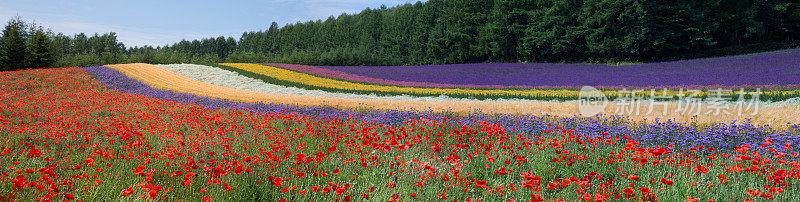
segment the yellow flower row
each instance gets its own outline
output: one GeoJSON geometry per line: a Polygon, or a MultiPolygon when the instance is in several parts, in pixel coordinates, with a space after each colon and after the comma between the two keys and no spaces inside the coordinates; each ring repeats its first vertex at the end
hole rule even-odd
{"type": "MultiPolygon", "coordinates": [[[[538,99],[551,99],[555,98],[568,99],[575,99],[579,97],[580,90],[570,89],[490,89],[444,88],[427,88],[379,85],[358,83],[327,78],[271,66],[259,64],[243,63],[220,63],[223,65],[241,69],[247,71],[263,75],[280,80],[288,82],[323,88],[330,88],[340,90],[397,94],[420,95],[444,95],[460,97],[508,97],[538,99]]],[[[607,96],[613,97],[624,96],[629,96],[630,92],[607,90],[601,91],[607,96]]],[[[703,91],[698,93],[692,93],[684,92],[685,96],[703,97],[714,96],[712,92],[707,91],[703,91]]],[[[776,95],[797,94],[797,92],[791,93],[768,91],[761,95],[776,95]]],[[[644,97],[649,96],[653,93],[649,91],[638,91],[635,95],[644,97]]],[[[666,92],[667,96],[675,96],[680,94],[680,91],[668,90],[666,92]]],[[[728,95],[723,97],[729,98],[737,95],[732,92],[722,92],[728,95]]],[[[662,96],[665,91],[657,90],[654,95],[662,96]]]]}

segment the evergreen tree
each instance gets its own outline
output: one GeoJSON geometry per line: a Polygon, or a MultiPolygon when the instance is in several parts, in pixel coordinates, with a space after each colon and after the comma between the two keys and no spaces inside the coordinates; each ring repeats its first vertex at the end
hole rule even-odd
{"type": "Polygon", "coordinates": [[[0,42],[0,70],[13,70],[22,68],[26,66],[26,58],[28,55],[28,51],[25,43],[27,36],[26,29],[26,25],[19,16],[10,20],[3,30],[2,39],[0,42]]]}
{"type": "Polygon", "coordinates": [[[408,57],[409,64],[419,65],[420,64],[429,64],[433,63],[433,56],[430,55],[431,44],[429,42],[433,26],[438,13],[435,6],[430,5],[433,4],[437,4],[441,1],[431,0],[425,4],[419,3],[416,4],[420,6],[419,13],[414,20],[414,22],[411,33],[410,55],[408,57]]]}
{"type": "Polygon", "coordinates": [[[38,68],[49,67],[53,64],[54,60],[54,55],[52,49],[52,43],[50,38],[43,29],[40,27],[33,30],[28,44],[28,52],[30,53],[29,60],[30,67],[34,68],[38,68]]]}
{"type": "Polygon", "coordinates": [[[494,0],[494,5],[487,15],[486,24],[480,29],[480,33],[477,50],[482,57],[489,59],[496,59],[515,62],[520,58],[519,44],[525,33],[524,32],[530,21],[529,10],[532,10],[533,0],[494,0]]]}
{"type": "Polygon", "coordinates": [[[520,42],[517,47],[520,55],[523,55],[526,60],[535,61],[541,61],[545,62],[549,61],[568,60],[581,58],[585,56],[586,48],[585,36],[587,28],[579,21],[580,13],[575,11],[580,9],[584,1],[574,0],[538,0],[534,5],[536,9],[532,9],[528,14],[533,20],[529,21],[521,36],[520,42]]]}

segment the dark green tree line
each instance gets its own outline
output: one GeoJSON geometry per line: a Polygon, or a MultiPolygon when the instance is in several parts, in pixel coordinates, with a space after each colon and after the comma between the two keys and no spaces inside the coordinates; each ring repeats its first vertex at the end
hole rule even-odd
{"type": "Polygon", "coordinates": [[[327,20],[292,24],[279,28],[275,23],[266,31],[250,32],[243,35],[235,52],[241,54],[262,55],[264,60],[293,63],[332,65],[407,65],[488,62],[530,62],[595,61],[602,62],[619,60],[632,61],[659,61],[764,50],[748,50],[754,44],[778,44],[763,47],[779,47],[783,44],[796,45],[799,34],[800,3],[783,0],[711,0],[707,1],[671,0],[430,0],[424,3],[406,4],[391,8],[367,9],[355,15],[344,14],[327,20]]]}

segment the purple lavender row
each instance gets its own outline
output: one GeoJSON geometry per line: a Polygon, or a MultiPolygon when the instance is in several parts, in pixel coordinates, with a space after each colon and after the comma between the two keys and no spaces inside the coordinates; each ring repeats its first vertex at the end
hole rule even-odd
{"type": "MultiPolygon", "coordinates": [[[[306,65],[289,64],[279,63],[260,63],[260,64],[287,69],[319,76],[350,81],[388,85],[397,86],[420,87],[445,88],[472,88],[495,89],[529,89],[533,88],[540,89],[578,89],[583,86],[531,86],[521,85],[513,86],[491,85],[457,84],[435,83],[407,81],[398,81],[374,78],[358,75],[350,74],[335,70],[306,65]]],[[[720,85],[708,86],[702,86],[684,85],[682,86],[651,86],[652,89],[677,89],[681,88],[686,89],[714,89],[718,88],[727,89],[740,89],[738,88],[752,89],[756,88],[771,89],[786,87],[777,85],[771,86],[724,86],[720,85]]],[[[637,86],[596,86],[602,89],[619,89],[628,88],[633,89],[637,86]]]]}
{"type": "Polygon", "coordinates": [[[620,66],[600,64],[521,63],[491,63],[413,66],[318,66],[317,68],[329,70],[324,72],[315,70],[315,73],[340,72],[344,74],[375,79],[395,81],[457,85],[495,86],[556,87],[579,87],[584,86],[607,87],[626,86],[664,88],[683,87],[691,89],[701,87],[751,88],[764,87],[797,89],[800,83],[800,49],[785,50],[765,53],[715,58],[698,59],[668,62],[627,65],[620,66]]]}
{"type": "Polygon", "coordinates": [[[260,63],[262,64],[275,67],[287,69],[319,76],[350,81],[388,85],[399,86],[422,87],[445,88],[529,88],[526,86],[511,86],[489,85],[454,84],[434,83],[423,82],[403,81],[398,81],[372,78],[364,76],[349,74],[334,70],[320,68],[312,66],[291,64],[275,63],[260,63]]]}
{"type": "Polygon", "coordinates": [[[409,119],[416,119],[422,117],[434,117],[434,113],[429,110],[387,110],[376,112],[362,112],[343,110],[330,106],[303,106],[276,104],[259,102],[251,103],[237,102],[224,99],[206,97],[189,94],[181,93],[154,88],[135,79],[129,77],[116,70],[103,66],[93,66],[91,67],[80,67],[96,80],[108,88],[117,90],[121,92],[145,96],[153,98],[169,100],[181,103],[197,104],[208,109],[243,109],[257,113],[270,114],[274,113],[281,114],[294,114],[304,116],[312,116],[320,118],[330,118],[334,119],[353,118],[359,121],[364,121],[382,123],[401,123],[409,119]]]}
{"type": "MultiPolygon", "coordinates": [[[[521,134],[536,134],[544,130],[554,130],[558,127],[575,130],[575,134],[581,134],[589,136],[603,136],[604,131],[608,133],[607,137],[628,135],[648,146],[664,146],[672,144],[678,149],[701,146],[712,147],[725,151],[729,151],[742,144],[748,144],[757,148],[767,137],[779,144],[789,143],[794,147],[800,146],[799,125],[791,125],[789,131],[777,132],[768,126],[758,126],[745,122],[719,123],[700,129],[689,124],[672,122],[668,120],[649,124],[636,124],[618,116],[587,118],[569,117],[563,118],[546,115],[473,114],[463,115],[407,110],[359,111],[342,110],[332,107],[304,107],[263,103],[244,103],[173,92],[153,88],[137,80],[128,77],[113,69],[102,66],[82,68],[96,80],[108,88],[122,92],[185,103],[194,103],[210,109],[223,109],[230,108],[247,110],[258,113],[270,113],[291,114],[323,118],[342,119],[351,118],[355,120],[386,124],[400,124],[409,119],[426,118],[454,124],[467,125],[482,121],[498,124],[521,134]]],[[[774,147],[779,151],[789,153],[798,151],[774,147]]]]}

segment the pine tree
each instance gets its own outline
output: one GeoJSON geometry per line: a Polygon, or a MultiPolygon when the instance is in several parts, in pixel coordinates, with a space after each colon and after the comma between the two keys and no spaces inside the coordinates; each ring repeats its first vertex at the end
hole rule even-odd
{"type": "Polygon", "coordinates": [[[2,38],[0,41],[0,70],[13,70],[25,67],[26,63],[25,59],[28,54],[25,44],[25,40],[27,36],[25,29],[26,26],[20,17],[15,17],[8,22],[3,31],[2,38]]]}
{"type": "Polygon", "coordinates": [[[30,67],[34,68],[38,68],[49,67],[53,64],[54,60],[54,55],[52,49],[52,44],[51,40],[42,28],[34,29],[28,46],[28,51],[30,55],[28,58],[29,60],[30,67]]]}

